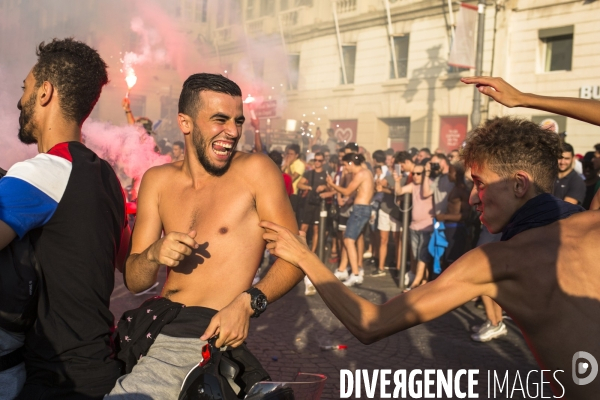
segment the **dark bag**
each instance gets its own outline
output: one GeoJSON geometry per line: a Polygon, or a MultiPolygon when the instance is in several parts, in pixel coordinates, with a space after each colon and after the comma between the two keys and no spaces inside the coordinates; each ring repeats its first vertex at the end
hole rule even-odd
{"type": "MultiPolygon", "coordinates": [[[[0,251],[0,328],[12,332],[24,332],[32,326],[37,316],[38,294],[42,274],[40,265],[36,257],[34,248],[28,233],[21,239],[15,238],[10,244],[0,251]]],[[[5,175],[5,171],[0,170],[0,177],[5,175]]]]}
{"type": "Polygon", "coordinates": [[[202,359],[200,363],[189,371],[185,378],[178,400],[207,400],[211,399],[228,400],[234,400],[243,398],[253,385],[260,381],[270,381],[271,379],[251,353],[243,346],[226,351],[222,351],[215,346],[216,337],[211,339],[202,349],[202,359]]]}
{"type": "Polygon", "coordinates": [[[321,198],[314,187],[315,170],[312,171],[311,182],[311,186],[312,190],[309,190],[308,196],[308,200],[307,201],[309,205],[320,205],[321,201],[321,198]]]}

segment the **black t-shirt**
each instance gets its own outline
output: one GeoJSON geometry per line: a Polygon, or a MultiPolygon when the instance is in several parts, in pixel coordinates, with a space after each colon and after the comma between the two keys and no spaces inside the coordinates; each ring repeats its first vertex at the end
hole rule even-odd
{"type": "Polygon", "coordinates": [[[553,195],[559,199],[563,200],[568,197],[578,200],[578,204],[582,204],[584,200],[586,192],[586,187],[584,182],[582,178],[577,174],[575,170],[572,170],[571,172],[561,179],[557,178],[555,181],[554,186],[553,195]]]}
{"type": "Polygon", "coordinates": [[[322,185],[326,185],[326,180],[327,172],[324,170],[320,172],[316,172],[315,170],[311,170],[305,172],[303,176],[307,181],[307,185],[311,187],[313,191],[316,191],[317,187],[322,185]]]}
{"type": "Polygon", "coordinates": [[[112,358],[113,350],[111,339],[114,318],[109,309],[110,297],[114,287],[114,270],[122,233],[127,224],[125,210],[124,194],[116,175],[109,164],[78,141],[58,144],[47,153],[63,159],[64,168],[71,168],[63,177],[65,186],[52,214],[44,224],[30,231],[35,250],[43,273],[43,284],[40,289],[37,319],[33,327],[26,335],[26,351],[27,382],[34,384],[72,386],[80,393],[94,396],[110,390],[121,370],[121,364],[112,358]]]}

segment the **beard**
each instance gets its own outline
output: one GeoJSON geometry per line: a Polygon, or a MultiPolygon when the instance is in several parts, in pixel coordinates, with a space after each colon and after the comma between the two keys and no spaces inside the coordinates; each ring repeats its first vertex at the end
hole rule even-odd
{"type": "Polygon", "coordinates": [[[25,104],[21,104],[21,111],[19,119],[19,126],[18,137],[21,142],[28,145],[37,143],[37,139],[35,138],[34,133],[36,127],[35,123],[33,119],[35,113],[34,109],[37,98],[37,95],[34,91],[25,104]]]}
{"type": "Polygon", "coordinates": [[[233,157],[233,151],[229,159],[225,165],[221,167],[216,166],[212,164],[207,154],[209,150],[206,141],[195,122],[192,133],[192,138],[194,146],[196,150],[197,156],[199,161],[202,166],[210,175],[219,177],[225,174],[229,168],[233,157]]]}

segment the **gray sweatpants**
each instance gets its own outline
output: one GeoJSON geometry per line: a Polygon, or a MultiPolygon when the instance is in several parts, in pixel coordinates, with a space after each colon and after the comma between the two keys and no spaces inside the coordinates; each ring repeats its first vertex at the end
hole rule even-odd
{"type": "Polygon", "coordinates": [[[177,399],[184,379],[190,370],[201,361],[201,348],[207,342],[196,338],[182,338],[167,336],[163,334],[159,334],[146,355],[133,367],[132,372],[119,378],[114,388],[104,399],[137,400],[161,399],[159,400],[177,399]]]}

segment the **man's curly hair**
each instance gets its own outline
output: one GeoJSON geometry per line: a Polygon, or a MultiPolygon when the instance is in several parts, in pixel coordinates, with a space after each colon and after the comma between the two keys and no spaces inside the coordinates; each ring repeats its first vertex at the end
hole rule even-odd
{"type": "Polygon", "coordinates": [[[562,154],[561,144],[558,134],[543,129],[533,122],[519,118],[509,117],[502,117],[489,120],[482,126],[475,129],[467,140],[461,154],[462,159],[467,167],[486,167],[502,177],[508,177],[520,170],[527,172],[532,176],[535,189],[539,193],[552,193],[553,185],[558,173],[558,160],[562,154]]]}
{"type": "Polygon", "coordinates": [[[49,43],[42,42],[38,47],[36,53],[38,60],[32,71],[36,81],[36,89],[40,87],[45,80],[51,83],[59,94],[59,103],[65,118],[76,121],[80,125],[89,116],[99,97],[103,86],[108,83],[107,66],[96,50],[93,49],[83,42],[77,41],[72,38],[67,38],[62,40],[54,39],[49,43]]]}

